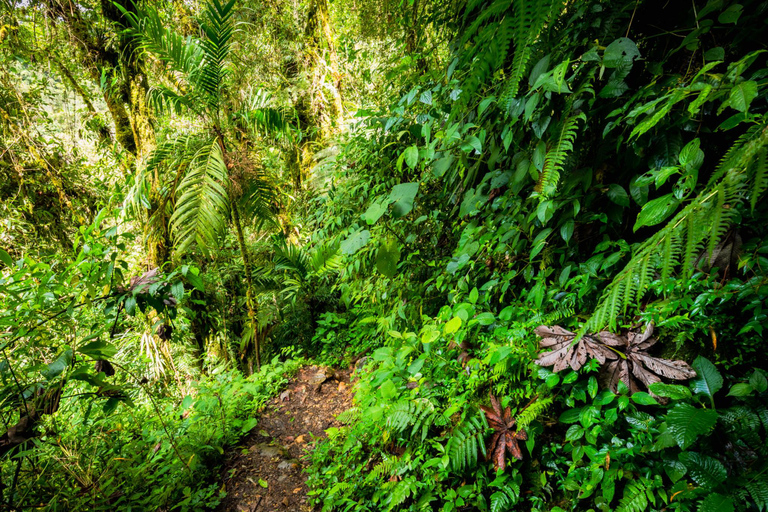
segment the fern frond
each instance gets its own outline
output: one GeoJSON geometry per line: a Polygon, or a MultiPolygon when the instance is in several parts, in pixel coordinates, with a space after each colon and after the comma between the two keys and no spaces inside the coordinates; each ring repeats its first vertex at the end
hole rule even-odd
{"type": "Polygon", "coordinates": [[[516,424],[518,429],[522,429],[528,426],[533,421],[539,417],[553,402],[553,397],[546,397],[537,400],[525,408],[516,418],[516,424]]]}
{"type": "Polygon", "coordinates": [[[750,201],[751,211],[754,211],[757,201],[764,193],[768,187],[768,163],[766,148],[761,148],[757,155],[755,162],[755,177],[751,192],[750,193],[750,201]]]}
{"type": "Polygon", "coordinates": [[[641,481],[635,481],[631,482],[625,487],[624,494],[617,509],[617,512],[641,512],[645,511],[648,505],[648,499],[646,495],[646,485],[641,481]]]}
{"type": "Polygon", "coordinates": [[[452,468],[457,471],[473,467],[477,464],[479,451],[485,456],[486,454],[484,435],[486,427],[483,415],[478,415],[469,418],[455,428],[447,443],[446,450],[449,456],[452,468]]]}
{"type": "Polygon", "coordinates": [[[748,136],[740,138],[735,147],[731,148],[714,173],[722,178],[705,189],[662,228],[637,247],[631,259],[606,288],[594,313],[581,329],[580,334],[599,331],[607,325],[614,327],[618,312],[616,305],[617,296],[631,295],[637,302],[643,297],[649,274],[656,268],[660,268],[662,280],[668,278],[677,264],[691,265],[690,261],[694,256],[693,252],[707,241],[710,251],[724,237],[738,204],[743,203],[746,197],[742,192],[746,185],[756,181],[760,165],[752,165],[754,159],[768,144],[768,126],[762,124],[759,130],[751,130],[748,136]]]}
{"type": "Polygon", "coordinates": [[[584,113],[579,114],[567,117],[562,123],[557,133],[557,139],[553,141],[551,147],[546,155],[541,173],[537,184],[535,190],[544,197],[550,197],[555,193],[564,164],[569,152],[573,151],[573,143],[577,135],[578,121],[583,119],[586,123],[586,117],[584,113]]]}
{"type": "Polygon", "coordinates": [[[510,74],[501,97],[501,102],[505,103],[510,99],[517,96],[520,83],[525,75],[534,47],[535,40],[540,37],[542,31],[552,18],[563,7],[563,2],[559,0],[513,0],[514,16],[514,37],[515,49],[510,74]]]}

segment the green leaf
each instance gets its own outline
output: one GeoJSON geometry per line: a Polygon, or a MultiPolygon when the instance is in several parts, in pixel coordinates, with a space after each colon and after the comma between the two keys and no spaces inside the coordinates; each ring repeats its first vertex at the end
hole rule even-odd
{"type": "Polygon", "coordinates": [[[667,219],[679,206],[679,201],[671,192],[656,199],[649,201],[643,205],[633,229],[635,231],[644,226],[652,226],[660,223],[667,219]]]}
{"type": "Polygon", "coordinates": [[[415,169],[418,162],[418,158],[419,154],[418,148],[416,145],[412,145],[404,151],[403,156],[405,162],[411,169],[415,169]]]}
{"type": "Polygon", "coordinates": [[[704,394],[708,396],[713,403],[713,395],[722,388],[723,382],[722,377],[714,364],[704,357],[698,356],[691,366],[697,373],[697,377],[691,381],[691,388],[695,394],[704,394]]]}
{"type": "Polygon", "coordinates": [[[573,234],[575,226],[574,219],[567,220],[561,227],[560,232],[561,236],[566,243],[570,240],[573,234]]]}
{"type": "Polygon", "coordinates": [[[716,411],[708,409],[697,408],[687,403],[678,403],[667,416],[668,431],[683,450],[687,449],[694,442],[698,436],[706,433],[715,425],[718,416],[716,411]]]}
{"type": "Polygon", "coordinates": [[[749,383],[756,391],[761,393],[768,390],[768,380],[765,375],[759,370],[755,369],[752,376],[750,378],[749,383]]]}
{"type": "Polygon", "coordinates": [[[564,412],[560,415],[558,420],[559,422],[569,424],[578,422],[580,419],[581,409],[569,409],[564,412]]]}
{"type": "Polygon", "coordinates": [[[388,201],[394,203],[392,216],[395,218],[399,218],[408,214],[413,209],[413,202],[418,192],[419,186],[418,182],[406,182],[394,186],[391,192],[388,201]]]}
{"type": "Polygon", "coordinates": [[[725,24],[736,24],[738,20],[742,13],[743,6],[740,4],[733,4],[724,11],[718,16],[718,22],[725,24]]]}
{"type": "Polygon", "coordinates": [[[171,286],[171,294],[179,301],[183,300],[184,292],[184,285],[182,281],[175,281],[171,286]]]}
{"type": "Polygon", "coordinates": [[[752,101],[757,97],[758,93],[757,83],[753,81],[744,81],[734,86],[731,90],[728,103],[731,107],[746,114],[752,101]]]}
{"type": "Polygon", "coordinates": [[[668,384],[660,382],[650,384],[649,388],[652,393],[660,397],[670,398],[676,400],[690,398],[692,395],[689,388],[681,385],[668,384]]]}
{"type": "Polygon", "coordinates": [[[724,60],[725,52],[723,47],[717,47],[707,50],[704,54],[704,59],[707,61],[720,61],[724,60]]]}
{"type": "Polygon", "coordinates": [[[92,358],[95,359],[111,359],[116,353],[118,349],[114,346],[105,342],[95,341],[77,349],[77,352],[92,358]]]}
{"type": "Polygon", "coordinates": [[[268,482],[265,480],[260,478],[259,480],[258,478],[258,484],[263,488],[268,488],[268,482]]]}
{"type": "Polygon", "coordinates": [[[495,317],[493,313],[487,312],[478,314],[475,318],[479,324],[485,326],[490,325],[495,322],[495,317]]]}
{"type": "Polygon", "coordinates": [[[376,265],[377,269],[385,276],[389,278],[394,277],[397,271],[397,265],[400,259],[401,253],[399,245],[397,241],[391,238],[380,247],[377,254],[376,265]]]}
{"type": "Polygon", "coordinates": [[[645,392],[639,391],[632,394],[631,398],[634,402],[640,405],[658,405],[658,402],[649,394],[645,392]]]}
{"type": "Polygon", "coordinates": [[[694,452],[683,452],[678,457],[680,461],[684,463],[688,470],[688,475],[705,490],[712,490],[726,480],[727,476],[727,472],[724,466],[718,460],[708,456],[694,452]]]}
{"type": "Polygon", "coordinates": [[[454,317],[446,323],[443,330],[445,334],[451,334],[457,331],[460,327],[462,322],[460,317],[454,317]]]}
{"type": "Polygon", "coordinates": [[[702,501],[698,509],[698,512],[734,512],[734,505],[731,498],[717,493],[711,493],[702,501]]]}
{"type": "Polygon", "coordinates": [[[608,198],[614,203],[623,207],[629,207],[629,196],[626,191],[621,185],[615,184],[610,184],[607,194],[608,198]]]}
{"type": "Polygon", "coordinates": [[[451,166],[455,160],[454,156],[449,154],[435,161],[432,165],[432,170],[435,177],[442,177],[445,173],[451,166]]]}
{"type": "Polygon", "coordinates": [[[340,245],[342,254],[351,255],[355,254],[358,250],[367,244],[370,238],[370,232],[367,230],[361,230],[349,235],[340,245]]]}
{"type": "Polygon", "coordinates": [[[640,53],[635,43],[629,38],[623,37],[615,40],[606,47],[603,57],[603,65],[607,68],[615,68],[632,62],[635,58],[640,57],[640,53]]]}
{"type": "Polygon", "coordinates": [[[481,154],[482,150],[482,143],[478,137],[472,135],[467,137],[461,147],[462,150],[466,152],[470,152],[474,150],[481,154]]]}
{"type": "Polygon", "coordinates": [[[0,250],[0,260],[4,263],[9,267],[13,266],[13,261],[10,255],[5,250],[1,249],[0,250]]]}
{"type": "Polygon", "coordinates": [[[66,370],[66,369],[71,363],[73,359],[73,351],[68,347],[64,345],[64,349],[54,361],[48,364],[46,369],[41,372],[46,379],[50,380],[58,376],[66,370]]]}
{"type": "Polygon", "coordinates": [[[727,396],[733,396],[737,397],[746,396],[750,395],[754,390],[750,384],[744,383],[737,383],[731,387],[727,396]]]}
{"type": "Polygon", "coordinates": [[[532,244],[531,251],[529,258],[532,260],[541,252],[546,244],[546,240],[552,231],[552,228],[547,228],[538,233],[532,244]]]}
{"type": "Polygon", "coordinates": [[[375,202],[369,206],[364,214],[364,218],[368,225],[372,225],[376,223],[387,210],[388,203],[384,202],[375,202]]]}

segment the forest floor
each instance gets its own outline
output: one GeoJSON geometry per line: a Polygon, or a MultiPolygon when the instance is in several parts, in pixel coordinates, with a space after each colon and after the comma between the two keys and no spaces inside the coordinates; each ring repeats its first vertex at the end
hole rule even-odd
{"type": "Polygon", "coordinates": [[[217,510],[221,512],[271,512],[276,511],[307,512],[313,510],[308,502],[305,469],[308,464],[308,455],[314,447],[316,440],[324,438],[326,429],[339,425],[335,417],[352,406],[350,378],[353,369],[336,370],[315,366],[308,366],[301,369],[283,392],[269,403],[262,413],[256,428],[229,453],[222,472],[222,478],[227,495],[217,510]]]}

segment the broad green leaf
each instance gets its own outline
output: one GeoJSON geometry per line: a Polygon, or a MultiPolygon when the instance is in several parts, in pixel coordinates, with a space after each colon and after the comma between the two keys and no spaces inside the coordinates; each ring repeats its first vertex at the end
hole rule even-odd
{"type": "Polygon", "coordinates": [[[668,431],[683,450],[687,449],[696,440],[698,436],[707,433],[715,424],[718,416],[716,411],[709,409],[697,408],[687,403],[678,403],[667,416],[668,431]]]}
{"type": "Polygon", "coordinates": [[[737,23],[738,20],[742,13],[743,6],[737,3],[730,6],[725,10],[718,16],[718,22],[725,24],[737,23]]]}
{"type": "Polygon", "coordinates": [[[725,52],[723,47],[717,47],[707,50],[704,54],[704,59],[707,61],[720,61],[724,60],[725,52]]]}
{"type": "Polygon", "coordinates": [[[660,382],[650,384],[649,388],[651,392],[660,397],[670,398],[674,400],[689,398],[692,396],[691,392],[689,388],[681,385],[668,384],[660,382]]]}
{"type": "Polygon", "coordinates": [[[691,381],[691,387],[695,394],[704,394],[708,396],[713,403],[713,395],[722,388],[723,382],[722,377],[714,364],[702,356],[698,356],[694,361],[691,366],[697,373],[697,377],[691,381]]]}
{"type": "Polygon", "coordinates": [[[461,147],[462,150],[466,152],[470,152],[474,150],[481,154],[482,150],[482,143],[478,137],[472,135],[467,137],[461,147]]]}
{"type": "Polygon", "coordinates": [[[183,300],[184,292],[184,285],[182,281],[175,281],[171,286],[171,294],[179,301],[183,300]]]}
{"type": "Polygon", "coordinates": [[[364,218],[368,225],[372,225],[376,223],[387,210],[388,203],[384,202],[375,202],[369,206],[364,214],[364,218]]]}
{"type": "Polygon", "coordinates": [[[738,397],[750,395],[754,390],[750,384],[744,383],[738,383],[733,385],[726,396],[734,396],[738,397]]]}
{"type": "Polygon", "coordinates": [[[340,245],[342,254],[351,255],[357,252],[361,248],[367,244],[370,238],[370,232],[367,230],[363,230],[350,234],[340,245]]]}
{"type": "Polygon", "coordinates": [[[77,352],[92,358],[95,359],[111,359],[116,353],[118,349],[114,346],[105,342],[99,341],[95,341],[77,349],[77,352]]]}
{"type": "Polygon", "coordinates": [[[652,226],[660,223],[667,219],[679,206],[679,200],[670,193],[656,199],[649,201],[643,205],[633,229],[635,231],[645,226],[652,226]]]}
{"type": "Polygon", "coordinates": [[[712,490],[725,481],[728,475],[726,470],[720,461],[712,457],[702,454],[694,452],[684,452],[679,455],[679,460],[685,464],[688,470],[688,475],[700,486],[705,490],[712,490]]]}
{"type": "Polygon", "coordinates": [[[435,177],[442,177],[445,173],[451,166],[455,160],[454,156],[449,154],[435,161],[432,166],[433,173],[435,177]]]}
{"type": "Polygon", "coordinates": [[[552,231],[552,228],[546,228],[539,233],[533,241],[530,256],[529,255],[530,260],[534,260],[532,259],[541,252],[546,244],[546,240],[552,231]]]}
{"type": "Polygon", "coordinates": [[[658,402],[649,394],[645,392],[639,391],[634,393],[631,397],[634,402],[641,405],[658,405],[658,402]]]}
{"type": "Polygon", "coordinates": [[[760,393],[765,392],[768,388],[768,380],[763,372],[759,370],[755,369],[749,381],[750,386],[760,393]]]}
{"type": "Polygon", "coordinates": [[[479,324],[485,326],[490,325],[495,322],[495,317],[493,313],[487,312],[478,314],[475,318],[479,324]]]}
{"type": "Polygon", "coordinates": [[[615,68],[630,63],[635,59],[640,57],[640,53],[635,43],[629,38],[623,37],[615,40],[606,47],[603,56],[603,65],[608,68],[615,68]]]}
{"type": "Polygon", "coordinates": [[[580,421],[581,409],[569,409],[564,412],[560,415],[558,420],[559,422],[568,424],[580,421]]]}
{"type": "Polygon", "coordinates": [[[751,103],[757,96],[758,92],[757,83],[753,81],[744,81],[734,86],[731,90],[728,103],[731,107],[743,113],[747,112],[751,103]]]}
{"type": "Polygon", "coordinates": [[[626,191],[621,185],[615,184],[610,184],[607,194],[608,198],[613,202],[623,207],[629,207],[629,196],[626,191]]]}
{"type": "Polygon", "coordinates": [[[575,224],[573,219],[569,219],[561,226],[560,231],[561,236],[566,243],[570,240],[573,234],[574,230],[575,224]]]}
{"type": "Polygon", "coordinates": [[[1,249],[0,250],[0,261],[1,261],[9,267],[13,266],[13,261],[10,255],[5,250],[1,249]]]}
{"type": "Polygon", "coordinates": [[[49,380],[59,376],[71,363],[73,359],[73,351],[65,345],[64,349],[54,361],[48,364],[46,369],[42,371],[44,377],[49,380]]]}
{"type": "Polygon", "coordinates": [[[454,317],[446,323],[443,330],[445,334],[451,334],[457,332],[461,325],[462,321],[458,316],[454,317]]]}
{"type": "Polygon", "coordinates": [[[394,384],[390,378],[381,385],[380,390],[382,397],[387,400],[391,400],[393,398],[397,395],[397,388],[395,384],[394,384]]]}
{"type": "Polygon", "coordinates": [[[390,239],[380,247],[377,254],[376,265],[377,269],[385,276],[389,278],[394,277],[397,271],[397,267],[401,254],[398,240],[390,239]]]}
{"type": "Polygon", "coordinates": [[[418,158],[419,154],[418,148],[416,145],[412,145],[404,151],[403,156],[405,162],[411,169],[415,169],[418,162],[418,158]]]}
{"type": "Polygon", "coordinates": [[[701,503],[698,509],[698,512],[734,512],[734,506],[732,498],[716,493],[712,493],[707,495],[701,503]]]}
{"type": "Polygon", "coordinates": [[[418,192],[419,186],[419,182],[410,182],[406,183],[402,183],[394,186],[391,192],[388,200],[393,203],[394,202],[392,216],[395,218],[399,218],[409,214],[413,207],[413,202],[418,192]]]}

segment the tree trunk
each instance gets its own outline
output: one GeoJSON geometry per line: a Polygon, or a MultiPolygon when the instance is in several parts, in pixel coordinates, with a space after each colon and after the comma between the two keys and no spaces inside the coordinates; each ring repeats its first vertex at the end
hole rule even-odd
{"type": "MultiPolygon", "coordinates": [[[[260,369],[260,345],[258,335],[258,325],[256,319],[255,299],[253,290],[252,267],[243,232],[241,221],[236,203],[233,201],[231,205],[232,217],[233,224],[235,225],[238,243],[242,255],[247,288],[246,291],[246,299],[249,321],[252,332],[252,342],[255,354],[256,366],[256,370],[260,369]]],[[[248,357],[249,371],[252,371],[252,363],[248,357]]],[[[247,347],[244,355],[248,355],[247,347]]]]}
{"type": "Polygon", "coordinates": [[[311,0],[309,9],[307,26],[305,32],[308,39],[308,49],[307,57],[314,95],[310,100],[313,112],[318,119],[322,137],[327,138],[337,131],[343,122],[342,77],[339,67],[338,54],[336,50],[334,32],[331,23],[327,0],[311,0]],[[327,102],[324,95],[322,85],[328,73],[331,77],[331,101],[327,102]],[[326,64],[326,51],[328,59],[326,64]]]}

